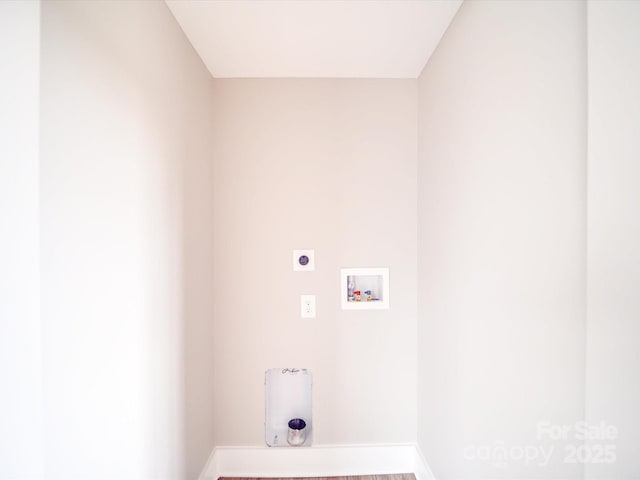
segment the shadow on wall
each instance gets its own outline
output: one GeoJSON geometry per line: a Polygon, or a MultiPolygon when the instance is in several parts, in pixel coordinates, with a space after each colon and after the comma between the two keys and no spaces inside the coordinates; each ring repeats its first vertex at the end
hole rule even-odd
{"type": "Polygon", "coordinates": [[[213,211],[211,165],[209,154],[210,122],[209,102],[199,99],[192,104],[194,116],[185,116],[181,123],[183,143],[180,158],[187,158],[192,160],[183,164],[182,216],[183,228],[182,256],[183,320],[183,359],[185,439],[184,456],[188,480],[197,478],[214,446],[213,430],[214,426],[213,364],[213,211]]]}

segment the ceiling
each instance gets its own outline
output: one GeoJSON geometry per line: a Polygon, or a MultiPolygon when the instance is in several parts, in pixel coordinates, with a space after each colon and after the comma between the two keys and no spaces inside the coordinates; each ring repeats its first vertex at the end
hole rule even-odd
{"type": "Polygon", "coordinates": [[[218,78],[251,77],[417,78],[463,1],[461,0],[192,0],[165,0],[176,19],[213,76],[218,78]]]}

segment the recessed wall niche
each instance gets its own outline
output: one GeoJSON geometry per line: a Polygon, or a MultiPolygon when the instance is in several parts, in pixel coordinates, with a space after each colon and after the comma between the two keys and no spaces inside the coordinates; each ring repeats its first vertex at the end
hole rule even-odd
{"type": "Polygon", "coordinates": [[[364,310],[385,309],[389,308],[389,268],[343,268],[340,273],[341,277],[341,305],[343,310],[364,310]]]}

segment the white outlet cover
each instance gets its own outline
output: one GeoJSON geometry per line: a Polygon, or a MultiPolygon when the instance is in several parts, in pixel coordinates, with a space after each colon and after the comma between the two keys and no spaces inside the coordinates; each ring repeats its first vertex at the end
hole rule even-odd
{"type": "Polygon", "coordinates": [[[301,318],[316,318],[316,295],[300,295],[301,318]]]}
{"type": "Polygon", "coordinates": [[[293,271],[315,271],[315,259],[314,250],[308,249],[304,249],[300,250],[293,250],[293,271]]]}

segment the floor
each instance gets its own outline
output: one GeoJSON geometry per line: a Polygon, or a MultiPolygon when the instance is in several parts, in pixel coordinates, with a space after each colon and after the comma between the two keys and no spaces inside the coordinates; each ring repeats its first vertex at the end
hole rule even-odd
{"type": "MultiPolygon", "coordinates": [[[[404,473],[402,474],[372,475],[356,476],[325,477],[314,477],[304,478],[304,480],[416,480],[414,473],[404,473]]],[[[217,480],[301,480],[303,479],[289,478],[259,478],[255,477],[253,478],[243,477],[221,477],[217,480]]]]}

